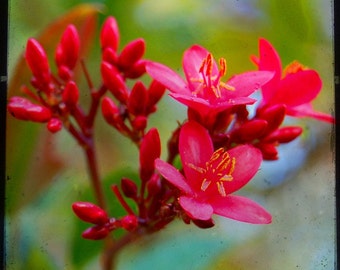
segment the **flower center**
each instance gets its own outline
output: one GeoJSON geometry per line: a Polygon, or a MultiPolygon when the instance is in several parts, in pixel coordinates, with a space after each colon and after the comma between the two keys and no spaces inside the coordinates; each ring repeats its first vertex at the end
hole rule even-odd
{"type": "Polygon", "coordinates": [[[304,70],[308,69],[297,61],[296,60],[294,61],[288,65],[286,67],[283,72],[284,76],[288,75],[289,74],[293,74],[303,70],[304,70]]]}
{"type": "Polygon", "coordinates": [[[236,89],[232,86],[231,86],[226,83],[220,81],[222,77],[226,74],[227,70],[227,66],[226,61],[223,57],[219,59],[219,66],[220,68],[218,74],[213,75],[213,68],[214,60],[212,54],[209,53],[206,58],[204,58],[199,69],[199,73],[201,74],[202,78],[194,78],[190,80],[194,82],[200,82],[202,85],[192,94],[202,93],[206,97],[210,97],[212,93],[214,98],[221,98],[221,89],[223,88],[232,91],[236,89]]]}
{"type": "Polygon", "coordinates": [[[196,166],[192,164],[189,164],[189,167],[193,169],[202,174],[202,181],[200,189],[203,191],[205,191],[210,187],[212,183],[216,184],[217,189],[220,195],[224,197],[228,195],[227,194],[223,182],[228,182],[233,180],[232,174],[235,168],[236,160],[233,156],[231,159],[229,153],[222,148],[215,151],[209,161],[207,161],[204,168],[196,166]]]}

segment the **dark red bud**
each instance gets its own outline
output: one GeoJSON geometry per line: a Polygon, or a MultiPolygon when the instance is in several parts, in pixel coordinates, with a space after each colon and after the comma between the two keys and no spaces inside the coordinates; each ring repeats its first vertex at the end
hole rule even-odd
{"type": "Polygon", "coordinates": [[[138,220],[136,216],[132,215],[127,215],[121,219],[121,224],[124,229],[128,231],[134,231],[138,226],[138,220]]]}
{"type": "Polygon", "coordinates": [[[128,100],[128,104],[127,104],[129,112],[133,114],[134,115],[139,115],[144,114],[145,109],[147,100],[147,90],[143,83],[139,81],[137,81],[132,89],[128,100]]]}
{"type": "Polygon", "coordinates": [[[69,81],[72,77],[73,75],[73,71],[68,67],[64,65],[62,65],[58,67],[58,75],[61,79],[65,81],[69,81]]]}
{"type": "Polygon", "coordinates": [[[120,37],[118,25],[116,20],[114,17],[110,16],[106,20],[103,25],[101,30],[100,37],[101,47],[104,48],[111,48],[117,51],[119,43],[120,37]]]}
{"type": "Polygon", "coordinates": [[[105,97],[102,101],[102,107],[101,105],[102,113],[106,121],[111,124],[114,124],[117,118],[118,116],[119,118],[119,109],[111,99],[107,97],[105,97]]]}
{"type": "Polygon", "coordinates": [[[121,102],[124,104],[126,104],[128,97],[128,91],[124,81],[120,74],[118,72],[116,68],[107,62],[102,62],[101,67],[101,72],[104,83],[115,97],[121,102]]]}
{"type": "Polygon", "coordinates": [[[194,219],[192,220],[195,225],[200,228],[205,229],[213,227],[215,225],[213,220],[212,219],[206,220],[196,220],[194,219]]]}
{"type": "Polygon", "coordinates": [[[146,109],[148,113],[151,113],[155,105],[157,104],[164,94],[166,89],[162,84],[155,80],[153,80],[149,87],[148,92],[148,98],[146,107],[147,107],[146,109]]]}
{"type": "Polygon", "coordinates": [[[64,32],[61,38],[61,40],[57,47],[55,58],[57,66],[65,65],[66,66],[70,69],[72,70],[74,68],[79,57],[80,45],[80,41],[78,33],[76,27],[73,25],[69,25],[64,32]]]}
{"type": "Polygon", "coordinates": [[[142,59],[137,61],[136,62],[136,63],[128,69],[124,71],[124,75],[126,78],[135,79],[140,77],[146,72],[145,65],[146,61],[142,59]]]}
{"type": "Polygon", "coordinates": [[[127,68],[133,66],[137,61],[141,59],[145,52],[145,44],[144,39],[140,38],[131,42],[125,46],[120,55],[118,61],[120,67],[127,68]]]}
{"type": "Polygon", "coordinates": [[[20,97],[14,97],[10,98],[9,103],[7,107],[9,112],[16,118],[20,119],[21,120],[28,120],[36,122],[46,122],[50,119],[52,115],[50,110],[47,108],[43,106],[37,105],[32,103],[28,100],[24,98],[20,97]]]}
{"type": "Polygon", "coordinates": [[[278,152],[274,144],[270,143],[260,143],[254,146],[258,147],[261,150],[262,154],[264,160],[277,160],[278,158],[278,152]]]}
{"type": "Polygon", "coordinates": [[[267,121],[263,120],[259,120],[255,119],[245,123],[242,125],[237,129],[231,132],[230,137],[233,143],[234,142],[238,143],[247,142],[251,142],[257,138],[259,138],[264,132],[267,126],[267,121]]]}
{"type": "Polygon", "coordinates": [[[304,130],[300,127],[284,127],[275,131],[265,138],[264,137],[263,141],[268,142],[275,142],[275,141],[279,143],[287,143],[293,140],[299,136],[303,131],[304,130]]]}
{"type": "Polygon", "coordinates": [[[137,187],[136,183],[131,180],[127,178],[122,178],[121,181],[121,187],[123,192],[126,197],[131,198],[136,198],[137,194],[137,187]]]}
{"type": "Polygon", "coordinates": [[[103,209],[98,206],[88,202],[77,202],[72,204],[72,208],[75,214],[83,221],[99,225],[103,225],[109,221],[107,214],[103,209]]]}
{"type": "Polygon", "coordinates": [[[267,134],[273,131],[279,127],[283,121],[285,116],[286,110],[286,109],[285,105],[281,104],[277,104],[260,110],[259,112],[258,110],[257,116],[258,118],[263,119],[267,121],[268,125],[266,132],[266,134],[267,134]]]}
{"type": "Polygon", "coordinates": [[[111,48],[105,48],[102,53],[102,60],[105,62],[107,62],[113,65],[115,65],[117,63],[118,59],[117,53],[111,48]]]}
{"type": "Polygon", "coordinates": [[[52,118],[48,121],[47,128],[50,132],[55,133],[61,130],[63,125],[61,120],[57,118],[52,118]]]}
{"type": "Polygon", "coordinates": [[[69,81],[66,85],[63,91],[62,95],[62,99],[65,104],[69,106],[73,106],[77,104],[79,99],[79,90],[76,83],[73,81],[69,81]]]}
{"type": "Polygon", "coordinates": [[[39,81],[44,84],[49,83],[51,78],[50,77],[50,70],[47,57],[45,51],[38,41],[32,38],[29,38],[27,44],[25,53],[25,57],[28,64],[33,74],[36,78],[39,81]]]}
{"type": "Polygon", "coordinates": [[[140,154],[139,158],[140,162],[140,176],[143,182],[144,181],[148,181],[153,174],[154,172],[154,163],[155,159],[160,157],[161,150],[161,146],[159,134],[157,129],[152,127],[144,137],[141,143],[140,150],[140,154]]]}
{"type": "Polygon", "coordinates": [[[82,233],[82,237],[86,239],[95,240],[99,240],[105,238],[110,232],[110,231],[106,226],[98,225],[89,228],[82,233]]]}
{"type": "Polygon", "coordinates": [[[140,115],[142,116],[137,116],[132,122],[132,126],[134,130],[139,131],[143,131],[147,127],[148,119],[147,117],[140,115]]]}
{"type": "Polygon", "coordinates": [[[153,174],[151,178],[147,183],[148,196],[153,196],[157,194],[161,189],[161,183],[160,178],[158,174],[153,174]]]}

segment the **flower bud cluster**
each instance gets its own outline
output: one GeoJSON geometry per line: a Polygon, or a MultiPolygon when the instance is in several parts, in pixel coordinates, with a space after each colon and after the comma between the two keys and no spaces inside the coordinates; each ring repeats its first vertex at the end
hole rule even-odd
{"type": "Polygon", "coordinates": [[[119,31],[116,20],[110,16],[104,23],[101,32],[100,38],[102,51],[101,74],[104,83],[114,97],[115,101],[108,97],[104,98],[102,104],[102,112],[106,121],[124,135],[131,138],[138,143],[147,126],[148,115],[155,112],[157,103],[165,92],[165,87],[156,81],[153,81],[148,88],[139,79],[130,90],[126,83],[127,79],[137,79],[145,73],[145,66],[146,60],[142,59],[145,52],[145,44],[144,40],[140,38],[133,41],[128,44],[118,53],[119,41],[119,31]]]}
{"type": "Polygon", "coordinates": [[[98,206],[88,202],[76,202],[72,204],[73,211],[77,216],[78,218],[88,223],[92,223],[94,226],[90,227],[83,232],[82,235],[84,238],[94,240],[99,240],[104,238],[108,236],[110,232],[118,228],[122,228],[128,231],[133,231],[137,228],[138,224],[138,218],[134,215],[127,215],[121,218],[122,219],[109,218],[107,214],[103,209],[98,206]]]}
{"type": "Polygon", "coordinates": [[[47,122],[47,129],[53,133],[58,131],[63,127],[63,122],[67,122],[68,116],[75,113],[79,98],[79,90],[73,78],[73,72],[79,59],[80,41],[77,30],[74,25],[69,25],[64,32],[58,45],[55,52],[55,61],[58,71],[57,75],[52,74],[47,55],[44,49],[36,39],[30,38],[27,43],[25,54],[26,61],[32,73],[31,84],[36,91],[31,90],[26,86],[22,87],[23,92],[31,97],[37,103],[32,103],[29,99],[21,97],[11,97],[8,106],[8,111],[15,117],[21,120],[27,120],[35,122],[47,122]]]}

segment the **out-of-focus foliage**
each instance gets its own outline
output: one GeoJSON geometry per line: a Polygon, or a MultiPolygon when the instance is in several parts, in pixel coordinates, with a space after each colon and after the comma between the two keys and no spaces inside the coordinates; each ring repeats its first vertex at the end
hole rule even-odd
{"type": "MultiPolygon", "coordinates": [[[[246,191],[273,213],[273,225],[257,226],[218,220],[215,229],[202,230],[179,223],[174,223],[162,232],[134,244],[122,252],[119,261],[120,269],[149,269],[156,264],[163,269],[334,269],[334,165],[331,145],[331,126],[307,119],[304,123],[306,129],[303,138],[293,145],[293,152],[282,148],[283,161],[265,167],[246,191]],[[298,175],[285,166],[300,170],[298,175]],[[263,174],[272,165],[275,169],[263,174]],[[304,165],[304,159],[308,155],[308,162],[304,165]]],[[[248,0],[244,1],[224,0],[207,1],[199,0],[165,0],[161,1],[145,0],[96,1],[87,11],[94,18],[98,16],[98,24],[88,56],[85,60],[94,82],[98,84],[100,57],[98,34],[99,27],[107,15],[115,16],[119,24],[122,45],[138,37],[144,37],[147,45],[146,57],[180,70],[183,51],[196,42],[205,47],[218,57],[226,57],[228,65],[228,75],[256,68],[249,59],[250,55],[258,53],[258,37],[266,37],[279,52],[284,66],[296,59],[319,72],[324,84],[323,91],[315,104],[316,109],[330,113],[333,107],[332,33],[331,1],[282,1],[248,0]]],[[[24,122],[9,117],[7,123],[7,218],[7,257],[8,269],[98,269],[100,242],[90,249],[91,241],[81,239],[80,232],[85,224],[79,224],[71,210],[71,203],[78,200],[85,200],[89,193],[89,182],[82,152],[66,132],[54,135],[47,134],[43,125],[24,122]]],[[[28,73],[15,74],[15,66],[23,53],[28,37],[37,37],[62,15],[86,1],[72,0],[28,1],[10,0],[9,76],[18,87],[23,82],[28,73]]],[[[138,170],[138,150],[128,141],[119,137],[112,128],[107,127],[98,115],[97,142],[101,174],[107,181],[107,192],[110,199],[109,181],[120,181],[121,171],[138,170]]],[[[159,107],[159,111],[151,120],[150,125],[159,127],[164,152],[166,143],[171,131],[177,126],[176,120],[184,120],[186,110],[165,96],[159,107]]],[[[47,33],[47,42],[56,42],[61,26],[47,33]]],[[[85,83],[81,98],[86,99],[88,91],[85,83]]],[[[18,88],[14,86],[9,95],[17,94],[18,88]]]]}

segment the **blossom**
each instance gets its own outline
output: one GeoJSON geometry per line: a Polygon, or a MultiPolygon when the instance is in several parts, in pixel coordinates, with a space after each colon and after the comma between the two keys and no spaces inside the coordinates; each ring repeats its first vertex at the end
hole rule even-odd
{"type": "Polygon", "coordinates": [[[248,96],[272,78],[272,72],[264,71],[258,71],[246,72],[232,77],[226,82],[222,82],[222,77],[226,74],[227,70],[226,60],[223,58],[219,59],[219,67],[213,57],[206,49],[197,45],[195,45],[185,51],[183,58],[183,69],[186,77],[186,81],[180,76],[169,68],[159,63],[148,61],[146,65],[146,70],[152,78],[160,82],[171,91],[170,96],[197,112],[203,119],[214,118],[219,112],[224,111],[236,105],[247,104],[251,104],[256,101],[248,96]]]}
{"type": "Polygon", "coordinates": [[[271,44],[263,38],[259,40],[259,58],[253,57],[254,62],[257,64],[260,71],[274,71],[275,74],[271,80],[261,88],[263,99],[260,107],[269,106],[277,104],[282,104],[286,105],[286,114],[291,116],[300,117],[308,116],[320,120],[328,122],[333,122],[334,120],[332,116],[324,113],[315,111],[310,102],[315,99],[321,90],[322,86],[322,82],[318,74],[315,70],[309,69],[301,65],[299,62],[295,61],[282,70],[281,61],[277,52],[271,44]]]}
{"type": "Polygon", "coordinates": [[[249,182],[256,173],[261,163],[262,159],[261,152],[257,149],[248,145],[239,146],[227,151],[222,148],[214,151],[213,144],[208,131],[195,121],[190,121],[182,126],[179,139],[179,152],[183,167],[184,175],[181,174],[176,168],[160,159],[156,159],[155,163],[155,167],[164,178],[180,190],[179,203],[188,216],[195,220],[209,220],[215,214],[240,221],[257,224],[266,224],[271,222],[271,215],[262,207],[248,198],[232,194],[249,182]]]}

